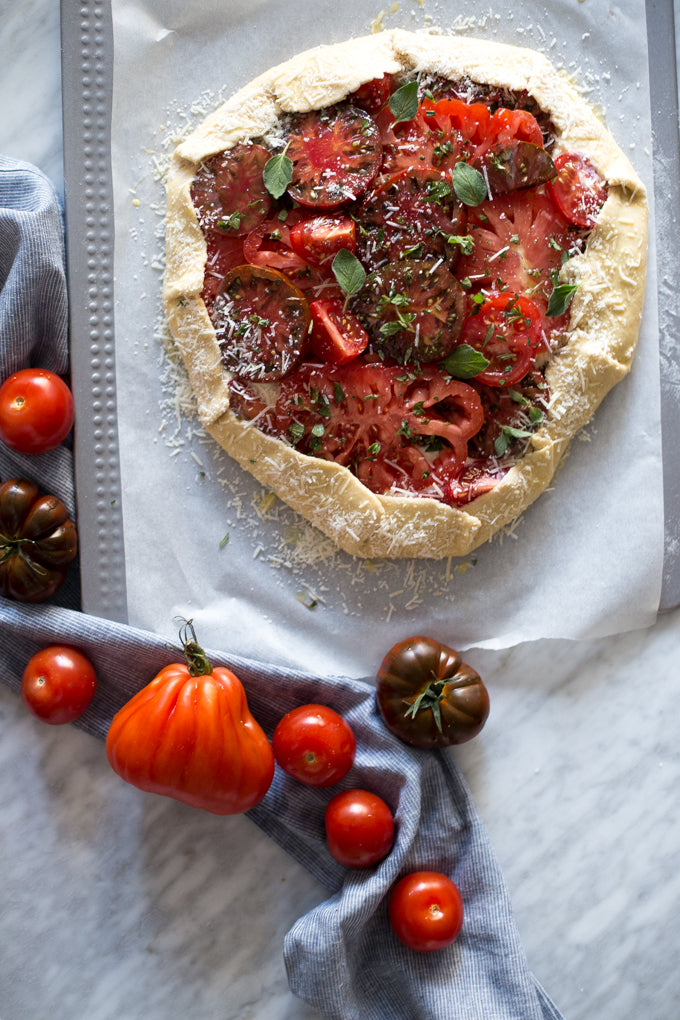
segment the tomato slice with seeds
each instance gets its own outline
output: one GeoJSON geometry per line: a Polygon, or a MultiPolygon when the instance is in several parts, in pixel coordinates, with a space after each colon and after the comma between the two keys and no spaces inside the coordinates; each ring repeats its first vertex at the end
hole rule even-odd
{"type": "Polygon", "coordinates": [[[304,206],[325,209],[333,209],[360,198],[370,186],[380,168],[382,149],[378,128],[368,113],[355,107],[346,106],[339,109],[313,111],[295,119],[287,137],[286,153],[293,163],[292,180],[287,190],[291,197],[304,206]]]}
{"type": "Polygon", "coordinates": [[[375,350],[403,364],[411,362],[424,363],[442,360],[453,350],[460,334],[465,312],[465,296],[460,284],[443,262],[439,261],[405,261],[387,266],[370,274],[354,305],[356,312],[368,330],[375,350]]]}
{"type": "Polygon", "coordinates": [[[472,161],[472,166],[483,174],[489,195],[493,197],[519,189],[539,186],[554,178],[556,174],[556,168],[550,156],[543,147],[527,141],[513,139],[509,141],[494,144],[472,161]]]}
{"type": "Polygon", "coordinates": [[[269,215],[273,200],[264,186],[263,169],[271,154],[266,148],[260,145],[243,143],[213,156],[201,166],[192,184],[190,193],[203,231],[218,231],[234,236],[243,236],[253,229],[269,215]]]}
{"type": "Polygon", "coordinates": [[[326,298],[312,302],[309,307],[312,318],[311,346],[313,353],[323,361],[338,365],[346,363],[359,355],[366,349],[369,339],[368,334],[356,316],[346,310],[343,300],[336,298],[326,298]]]}
{"type": "Polygon", "coordinates": [[[484,422],[469,443],[470,462],[489,465],[489,470],[501,469],[499,458],[504,457],[505,469],[526,444],[528,434],[540,426],[547,411],[550,397],[549,388],[541,371],[534,366],[522,380],[504,388],[493,387],[480,384],[475,385],[483,408],[484,422]]]}
{"type": "Polygon", "coordinates": [[[542,147],[543,143],[543,136],[541,128],[536,118],[528,110],[499,108],[491,116],[489,123],[489,135],[497,142],[506,142],[510,140],[524,141],[542,147]]]}
{"type": "Polygon", "coordinates": [[[321,215],[304,219],[293,225],[290,230],[290,246],[307,263],[319,268],[329,263],[342,248],[354,253],[356,248],[356,224],[353,218],[345,215],[339,216],[321,215]]]}
{"type": "Polygon", "coordinates": [[[591,162],[586,157],[576,153],[564,153],[555,158],[557,176],[548,184],[549,192],[560,210],[570,223],[585,229],[591,229],[595,224],[601,208],[606,200],[608,192],[607,186],[591,162]]]}
{"type": "Polygon", "coordinates": [[[560,269],[563,259],[571,253],[574,241],[568,222],[544,190],[539,188],[535,190],[511,192],[468,211],[468,233],[473,243],[471,254],[462,256],[457,267],[457,276],[461,279],[468,279],[473,290],[486,288],[514,293],[528,293],[544,314],[553,288],[552,274],[560,269]]]}
{"type": "Polygon", "coordinates": [[[300,363],[307,347],[310,318],[309,308],[303,294],[282,273],[245,264],[227,274],[213,304],[211,314],[225,367],[234,374],[249,379],[264,381],[281,379],[296,369],[300,363]]]}
{"type": "Polygon", "coordinates": [[[362,228],[359,233],[357,248],[361,261],[368,269],[403,259],[425,259],[446,256],[450,266],[461,249],[447,239],[453,236],[460,236],[465,232],[466,216],[465,208],[456,196],[449,178],[444,172],[430,167],[417,167],[405,170],[390,177],[363,199],[358,215],[362,228]]]}
{"type": "Polygon", "coordinates": [[[539,309],[531,300],[522,295],[514,296],[491,294],[466,318],[462,328],[461,341],[481,352],[489,361],[488,366],[475,377],[477,382],[491,386],[506,387],[524,378],[532,365],[542,340],[542,317],[539,309]]]}

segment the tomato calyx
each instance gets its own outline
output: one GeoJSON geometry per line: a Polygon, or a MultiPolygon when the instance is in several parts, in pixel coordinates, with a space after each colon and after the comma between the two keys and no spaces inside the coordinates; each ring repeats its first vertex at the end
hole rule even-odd
{"type": "Polygon", "coordinates": [[[402,702],[409,707],[405,711],[405,718],[415,719],[419,712],[431,711],[438,733],[443,733],[441,706],[442,699],[454,688],[458,689],[470,686],[477,682],[476,678],[471,676],[456,676],[452,678],[438,678],[433,671],[433,679],[420,692],[414,700],[405,697],[402,702]]]}
{"type": "Polygon", "coordinates": [[[170,645],[172,649],[180,652],[184,655],[188,671],[191,677],[208,676],[213,672],[213,667],[205,652],[198,642],[196,633],[193,624],[193,620],[183,620],[179,632],[181,647],[170,645]]]}

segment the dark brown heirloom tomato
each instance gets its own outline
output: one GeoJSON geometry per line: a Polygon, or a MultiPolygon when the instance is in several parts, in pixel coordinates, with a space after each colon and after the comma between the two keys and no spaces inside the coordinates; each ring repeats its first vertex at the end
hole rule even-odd
{"type": "Polygon", "coordinates": [[[63,503],[53,495],[42,493],[32,481],[21,479],[11,479],[0,486],[0,594],[25,602],[41,602],[53,595],[62,584],[68,566],[76,556],[77,548],[76,530],[63,503]]]}
{"type": "Polygon", "coordinates": [[[467,741],[479,733],[489,715],[489,698],[487,690],[478,673],[463,662],[458,652],[431,638],[417,636],[394,645],[384,658],[377,676],[377,703],[385,725],[405,743],[421,748],[445,747],[467,741]]]}

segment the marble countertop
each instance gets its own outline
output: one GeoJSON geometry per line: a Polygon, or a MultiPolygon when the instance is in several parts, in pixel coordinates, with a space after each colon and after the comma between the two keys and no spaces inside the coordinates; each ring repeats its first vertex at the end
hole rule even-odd
{"type": "MultiPolygon", "coordinates": [[[[0,689],[0,815],[3,875],[0,903],[0,1017],[4,1020],[169,1020],[190,1017],[194,1020],[306,1020],[317,1015],[288,992],[281,954],[284,934],[296,919],[325,895],[309,876],[245,818],[220,819],[126,787],[108,768],[99,742],[72,727],[51,729],[30,718],[14,693],[0,689]]],[[[567,1020],[666,1020],[677,1014],[680,992],[677,956],[680,940],[680,823],[674,806],[680,779],[677,721],[680,702],[680,610],[672,610],[651,628],[586,643],[539,642],[505,651],[476,653],[475,663],[491,689],[494,711],[481,738],[456,753],[493,841],[510,892],[529,965],[567,1020]]],[[[1,1],[0,92],[6,99],[0,124],[0,152],[38,164],[63,192],[60,80],[59,5],[52,0],[1,1]]]]}

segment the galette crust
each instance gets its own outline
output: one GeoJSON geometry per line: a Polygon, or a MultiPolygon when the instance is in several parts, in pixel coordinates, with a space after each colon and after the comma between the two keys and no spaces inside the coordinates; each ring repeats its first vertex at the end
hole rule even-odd
{"type": "Polygon", "coordinates": [[[434,557],[465,556],[515,519],[547,488],[577,431],[588,422],[608,391],[630,371],[642,313],[646,264],[648,208],[644,186],[607,129],[571,83],[538,52],[485,40],[394,30],[308,50],[256,78],[213,112],[178,146],[172,158],[167,187],[166,256],[163,301],[169,328],[187,369],[201,421],[212,437],[245,469],[350,554],[365,557],[434,557]],[[533,434],[529,450],[493,490],[460,509],[430,499],[375,495],[342,466],[303,454],[236,417],[229,409],[228,373],[222,364],[216,335],[201,297],[207,248],[190,197],[190,185],[202,160],[218,152],[275,130],[281,113],[313,110],[340,101],[365,82],[386,73],[423,71],[528,91],[554,121],[557,150],[584,151],[609,184],[609,194],[584,253],[566,262],[561,279],[580,284],[572,302],[568,342],[554,355],[545,373],[551,396],[546,422],[533,434]]]}

